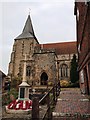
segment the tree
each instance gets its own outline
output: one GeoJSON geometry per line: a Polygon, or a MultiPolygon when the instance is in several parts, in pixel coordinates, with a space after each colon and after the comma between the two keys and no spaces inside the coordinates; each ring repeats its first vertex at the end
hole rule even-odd
{"type": "Polygon", "coordinates": [[[72,59],[71,62],[70,77],[70,79],[72,83],[76,83],[78,81],[79,77],[77,69],[78,65],[76,57],[76,55],[74,54],[72,59]]]}
{"type": "Polygon", "coordinates": [[[18,87],[21,83],[22,79],[19,77],[14,77],[13,79],[12,77],[11,84],[11,88],[15,88],[18,89],[18,87]]]}

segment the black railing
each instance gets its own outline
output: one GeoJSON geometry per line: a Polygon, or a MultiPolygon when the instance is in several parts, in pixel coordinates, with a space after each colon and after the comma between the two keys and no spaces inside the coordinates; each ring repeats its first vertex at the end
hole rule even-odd
{"type": "Polygon", "coordinates": [[[40,101],[38,97],[34,97],[33,99],[32,110],[32,120],[45,120],[46,119],[51,120],[52,118],[52,112],[53,108],[55,105],[57,101],[57,98],[60,92],[60,84],[58,83],[59,84],[55,85],[49,90],[48,91],[43,97],[40,101]]]}

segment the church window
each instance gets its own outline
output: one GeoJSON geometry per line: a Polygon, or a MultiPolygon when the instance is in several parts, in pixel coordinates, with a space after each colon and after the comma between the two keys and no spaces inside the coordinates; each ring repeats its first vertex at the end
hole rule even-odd
{"type": "Polygon", "coordinates": [[[22,41],[22,54],[23,56],[24,46],[24,41],[22,41]]]}
{"type": "Polygon", "coordinates": [[[30,74],[31,68],[32,67],[28,66],[26,68],[26,76],[28,76],[29,78],[30,74]]]}
{"type": "Polygon", "coordinates": [[[30,51],[31,49],[31,43],[30,45],[30,51]]]}
{"type": "Polygon", "coordinates": [[[24,47],[24,41],[22,41],[22,50],[24,47]]]}
{"type": "Polygon", "coordinates": [[[60,67],[61,77],[68,77],[68,66],[66,64],[62,64],[60,67]]]}
{"type": "Polygon", "coordinates": [[[33,43],[31,43],[30,45],[30,49],[31,51],[33,47],[33,43]]]}

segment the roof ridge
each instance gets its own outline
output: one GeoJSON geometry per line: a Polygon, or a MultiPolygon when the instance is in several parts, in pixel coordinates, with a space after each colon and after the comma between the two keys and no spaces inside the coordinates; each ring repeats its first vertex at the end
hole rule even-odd
{"type": "MultiPolygon", "coordinates": [[[[69,41],[71,42],[67,41],[69,42],[60,42],[50,43],[46,43],[44,44],[43,42],[43,45],[47,45],[54,44],[62,44],[66,43],[64,44],[69,43],[76,43],[78,41],[69,41]]],[[[40,45],[41,45],[41,44],[40,43],[40,45]]]]}

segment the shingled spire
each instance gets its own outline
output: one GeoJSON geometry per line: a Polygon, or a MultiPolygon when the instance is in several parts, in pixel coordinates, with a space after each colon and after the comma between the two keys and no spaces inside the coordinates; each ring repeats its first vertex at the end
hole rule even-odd
{"type": "Polygon", "coordinates": [[[30,16],[29,14],[25,24],[24,28],[21,34],[16,38],[14,39],[19,39],[28,38],[32,38],[36,39],[33,28],[30,16]]]}

